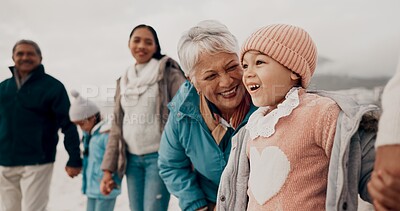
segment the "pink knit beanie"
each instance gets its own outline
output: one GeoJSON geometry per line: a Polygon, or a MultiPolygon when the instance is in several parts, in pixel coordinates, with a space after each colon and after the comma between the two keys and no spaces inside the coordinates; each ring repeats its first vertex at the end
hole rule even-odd
{"type": "Polygon", "coordinates": [[[303,88],[307,88],[316,67],[317,55],[317,49],[310,35],[303,29],[295,26],[283,24],[276,24],[263,27],[253,33],[244,43],[241,50],[241,61],[243,61],[243,57],[246,52],[252,50],[260,51],[301,76],[301,84],[303,88]]]}

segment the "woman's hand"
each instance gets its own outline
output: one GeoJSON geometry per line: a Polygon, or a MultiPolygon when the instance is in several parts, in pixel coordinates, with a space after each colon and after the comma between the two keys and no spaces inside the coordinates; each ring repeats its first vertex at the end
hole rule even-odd
{"type": "Polygon", "coordinates": [[[396,210],[400,210],[400,178],[394,176],[383,170],[379,170],[378,172],[373,172],[371,179],[368,185],[368,189],[370,194],[373,199],[374,206],[377,211],[396,210]]]}
{"type": "Polygon", "coordinates": [[[111,192],[116,186],[116,184],[112,178],[112,174],[111,172],[106,170],[104,173],[103,177],[100,183],[100,192],[104,195],[109,195],[111,192]]]}
{"type": "Polygon", "coordinates": [[[388,210],[400,210],[400,167],[399,163],[400,157],[400,145],[385,145],[377,148],[376,152],[374,170],[368,185],[368,190],[370,195],[373,199],[375,208],[377,211],[388,210]]]}

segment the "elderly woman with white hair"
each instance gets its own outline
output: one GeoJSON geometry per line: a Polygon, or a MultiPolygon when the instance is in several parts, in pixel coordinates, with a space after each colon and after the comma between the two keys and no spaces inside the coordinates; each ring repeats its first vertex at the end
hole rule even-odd
{"type": "Polygon", "coordinates": [[[170,192],[179,199],[179,204],[182,210],[214,210],[220,177],[227,163],[231,148],[231,137],[246,124],[249,116],[255,109],[242,83],[242,77],[243,73],[238,56],[239,47],[236,39],[230,32],[226,26],[216,21],[208,20],[201,22],[184,33],[178,45],[178,53],[181,65],[189,81],[183,84],[169,105],[170,114],[163,133],[160,146],[158,163],[161,176],[170,192]]]}

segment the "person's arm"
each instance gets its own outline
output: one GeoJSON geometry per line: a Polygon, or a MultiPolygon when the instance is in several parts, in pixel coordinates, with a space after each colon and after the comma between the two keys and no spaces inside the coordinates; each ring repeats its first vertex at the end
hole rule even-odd
{"type": "Polygon", "coordinates": [[[382,145],[376,148],[376,154],[375,161],[374,170],[368,185],[368,189],[369,193],[373,200],[376,211],[395,210],[400,210],[400,167],[399,163],[400,157],[400,145],[382,145]]]}
{"type": "Polygon", "coordinates": [[[179,204],[182,210],[197,210],[208,205],[204,194],[197,181],[196,175],[192,168],[190,160],[185,153],[185,149],[181,144],[179,140],[180,139],[178,122],[175,118],[173,114],[170,114],[164,131],[161,140],[159,151],[159,155],[158,164],[161,178],[163,179],[169,192],[174,195],[179,199],[179,204]]]}
{"type": "Polygon", "coordinates": [[[318,107],[316,121],[316,125],[320,125],[315,130],[316,144],[323,149],[327,157],[330,159],[334,140],[336,132],[336,128],[338,117],[340,112],[340,108],[334,101],[327,103],[323,103],[322,106],[318,107]]]}
{"type": "Polygon", "coordinates": [[[120,146],[119,145],[121,141],[122,135],[122,122],[123,114],[119,98],[120,92],[119,80],[117,81],[116,91],[114,99],[115,102],[114,107],[111,130],[110,128],[108,141],[103,160],[101,167],[102,171],[115,172],[117,171],[118,164],[119,150],[120,146]]]}
{"type": "Polygon", "coordinates": [[[388,208],[395,208],[400,209],[400,167],[399,163],[400,157],[400,96],[400,61],[395,74],[385,87],[382,99],[382,115],[380,119],[376,144],[376,156],[374,170],[374,174],[368,186],[369,192],[373,199],[376,210],[384,210],[388,208]]]}
{"type": "Polygon", "coordinates": [[[374,172],[371,181],[368,185],[369,191],[371,195],[374,199],[374,208],[378,211],[400,210],[399,198],[400,194],[400,180],[396,179],[391,175],[384,171],[378,173],[374,172]]]}
{"type": "MultiPolygon", "coordinates": [[[[104,195],[108,195],[111,193],[114,188],[118,188],[118,186],[114,180],[113,179],[113,174],[111,171],[107,170],[102,170],[103,172],[103,176],[101,181],[100,182],[100,192],[104,195]]],[[[99,140],[103,150],[105,151],[107,148],[109,136],[108,132],[104,133],[106,134],[103,134],[101,139],[99,140]]],[[[103,159],[104,161],[104,157],[103,155],[103,159]]]]}
{"type": "Polygon", "coordinates": [[[66,170],[69,176],[73,177],[79,174],[82,166],[82,160],[80,154],[80,142],[78,132],[76,126],[70,121],[69,116],[70,101],[69,100],[68,95],[63,85],[61,87],[55,96],[51,106],[51,108],[57,120],[57,124],[60,126],[61,130],[64,135],[64,146],[69,155],[68,161],[66,165],[66,170]]]}
{"type": "Polygon", "coordinates": [[[376,144],[376,148],[385,145],[400,145],[400,129],[399,131],[400,125],[400,87],[400,61],[397,70],[394,76],[390,80],[386,86],[383,93],[382,98],[382,116],[380,117],[378,134],[376,144]]]}
{"type": "MultiPolygon", "coordinates": [[[[122,135],[122,123],[123,113],[120,102],[120,88],[119,83],[120,79],[117,79],[116,92],[114,98],[114,109],[111,128],[109,132],[108,140],[102,162],[101,168],[103,171],[103,177],[100,183],[100,190],[103,195],[109,195],[116,184],[112,177],[113,173],[116,173],[118,168],[118,160],[120,151],[120,147],[122,135]]],[[[117,175],[122,178],[123,175],[117,175]]]]}

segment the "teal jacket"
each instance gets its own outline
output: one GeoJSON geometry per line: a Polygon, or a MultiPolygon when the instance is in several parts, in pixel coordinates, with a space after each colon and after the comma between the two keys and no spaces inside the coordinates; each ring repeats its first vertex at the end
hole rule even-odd
{"type": "MultiPolygon", "coordinates": [[[[0,83],[0,166],[13,166],[32,165],[50,163],[55,162],[56,146],[58,142],[58,132],[60,128],[64,134],[64,145],[69,155],[67,166],[79,167],[83,164],[80,156],[79,137],[76,126],[70,121],[68,111],[69,113],[70,102],[66,91],[62,83],[56,79],[45,73],[43,65],[39,65],[31,74],[28,80],[18,90],[14,76],[0,83]]],[[[10,67],[11,73],[15,67],[10,67]]]]}
{"type": "MultiPolygon", "coordinates": [[[[121,192],[120,188],[114,189],[110,194],[106,196],[100,193],[100,182],[103,176],[103,172],[100,167],[102,162],[105,151],[108,141],[108,131],[107,124],[103,121],[97,124],[92,130],[91,135],[83,131],[83,138],[84,154],[83,158],[82,185],[82,192],[90,198],[101,199],[107,199],[116,198],[121,192]]],[[[119,188],[121,185],[121,181],[115,173],[112,178],[117,184],[119,188]]]]}
{"type": "Polygon", "coordinates": [[[160,170],[160,175],[164,181],[169,191],[179,199],[179,204],[182,210],[195,210],[203,206],[207,205],[207,202],[216,202],[217,191],[221,175],[228,161],[231,147],[230,139],[235,133],[235,132],[246,124],[249,116],[256,109],[253,105],[245,118],[236,130],[229,138],[226,147],[222,148],[217,145],[200,113],[199,106],[199,96],[191,83],[187,81],[182,85],[172,101],[169,104],[170,114],[162,135],[158,163],[160,170]]]}

